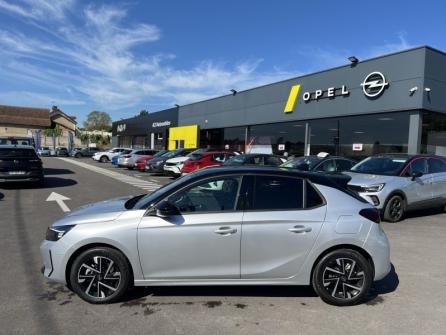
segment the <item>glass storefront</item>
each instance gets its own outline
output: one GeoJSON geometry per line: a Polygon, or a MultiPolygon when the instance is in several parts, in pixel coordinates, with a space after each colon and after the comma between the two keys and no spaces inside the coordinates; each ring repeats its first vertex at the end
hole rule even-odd
{"type": "MultiPolygon", "coordinates": [[[[233,150],[250,153],[266,153],[293,156],[303,156],[305,152],[305,137],[306,125],[310,131],[309,142],[310,154],[315,155],[321,152],[353,158],[359,160],[368,156],[380,153],[407,153],[408,147],[409,113],[405,112],[395,112],[367,115],[313,120],[297,122],[290,122],[221,129],[208,129],[200,131],[200,146],[209,148],[233,150]]],[[[429,135],[425,136],[427,142],[431,143],[429,148],[441,138],[446,138],[446,134],[429,128],[429,135]]],[[[441,129],[446,129],[445,125],[437,127],[441,129]]],[[[442,148],[446,148],[444,142],[442,148]]],[[[438,145],[436,151],[440,150],[438,145]]]]}
{"type": "Polygon", "coordinates": [[[434,154],[444,156],[446,156],[446,114],[443,114],[431,112],[422,112],[423,121],[422,125],[421,146],[421,152],[424,153],[434,154]]]}

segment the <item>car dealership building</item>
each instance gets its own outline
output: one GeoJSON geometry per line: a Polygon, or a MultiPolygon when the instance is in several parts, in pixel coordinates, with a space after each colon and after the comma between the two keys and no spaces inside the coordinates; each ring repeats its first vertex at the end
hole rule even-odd
{"type": "MultiPolygon", "coordinates": [[[[243,151],[294,155],[315,154],[322,151],[345,156],[358,158],[378,153],[413,153],[422,152],[446,155],[446,54],[429,47],[420,47],[362,61],[352,58],[347,65],[239,92],[182,106],[150,115],[170,112],[172,117],[178,116],[165,130],[166,139],[157,145],[172,149],[178,147],[210,147],[243,151]]],[[[115,122],[113,128],[114,139],[127,133],[148,138],[154,133],[153,122],[148,119],[145,124],[140,120],[131,122],[127,119],[115,122]]],[[[127,146],[131,142],[117,141],[116,145],[127,146]]],[[[147,147],[154,143],[146,139],[147,147]]]]}

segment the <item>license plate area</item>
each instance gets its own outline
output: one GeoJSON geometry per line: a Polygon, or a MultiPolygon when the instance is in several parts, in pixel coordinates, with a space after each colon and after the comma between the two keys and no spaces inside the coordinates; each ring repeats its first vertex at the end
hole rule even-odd
{"type": "Polygon", "coordinates": [[[24,175],[27,173],[24,171],[9,171],[9,173],[7,174],[12,175],[24,175]]]}

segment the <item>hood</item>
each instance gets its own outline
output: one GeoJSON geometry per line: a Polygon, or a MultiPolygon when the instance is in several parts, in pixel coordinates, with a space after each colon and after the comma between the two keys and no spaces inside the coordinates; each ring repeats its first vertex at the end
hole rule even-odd
{"type": "Polygon", "coordinates": [[[77,224],[82,224],[99,222],[112,221],[118,218],[122,213],[126,211],[125,204],[129,199],[133,198],[133,196],[128,196],[124,197],[121,197],[90,204],[80,207],[67,214],[61,219],[56,222],[53,226],[57,226],[77,224]]]}
{"type": "Polygon", "coordinates": [[[166,161],[166,163],[180,163],[185,161],[189,159],[190,158],[185,156],[181,156],[179,157],[171,158],[166,161]]]}
{"type": "Polygon", "coordinates": [[[347,172],[342,172],[352,177],[348,184],[353,185],[367,186],[372,185],[384,183],[387,183],[397,177],[395,176],[378,175],[372,174],[367,174],[351,172],[347,172]]]}

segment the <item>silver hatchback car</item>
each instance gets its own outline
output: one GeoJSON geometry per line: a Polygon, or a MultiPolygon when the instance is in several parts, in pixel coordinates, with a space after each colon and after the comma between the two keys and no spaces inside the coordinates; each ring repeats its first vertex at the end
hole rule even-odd
{"type": "Polygon", "coordinates": [[[373,281],[381,279],[390,272],[389,242],[380,225],[379,213],[375,208],[347,188],[348,176],[329,177],[319,174],[258,167],[216,167],[211,169],[204,169],[180,178],[148,195],[114,199],[82,207],[64,217],[48,228],[46,238],[41,245],[44,276],[51,280],[69,285],[81,298],[91,303],[106,303],[115,301],[123,295],[129,286],[192,285],[311,285],[324,301],[337,305],[351,305],[363,301],[373,281]]]}
{"type": "Polygon", "coordinates": [[[375,205],[380,211],[386,221],[395,222],[399,221],[403,218],[406,211],[424,208],[445,207],[446,203],[446,158],[440,156],[428,155],[384,154],[367,158],[355,165],[350,172],[344,172],[352,177],[349,183],[349,188],[355,191],[366,200],[375,205]]]}

